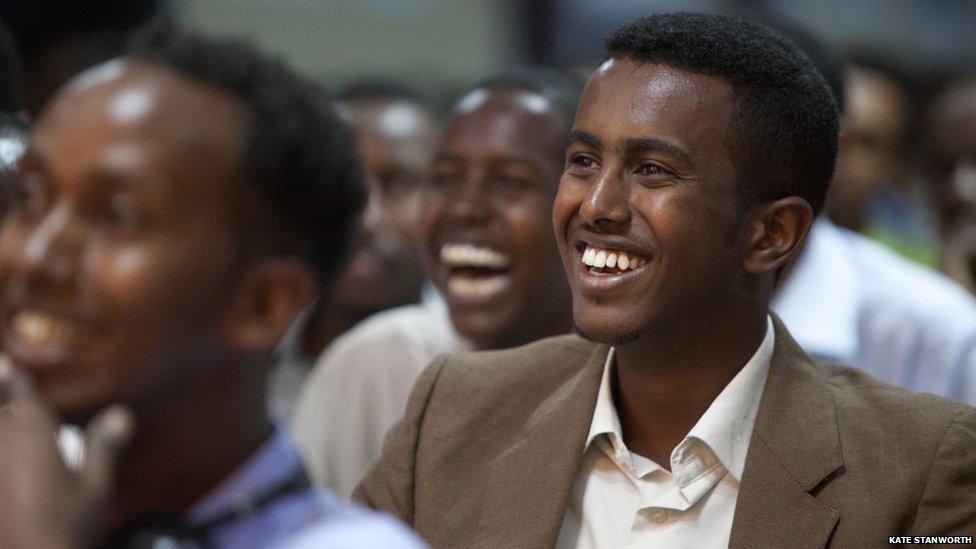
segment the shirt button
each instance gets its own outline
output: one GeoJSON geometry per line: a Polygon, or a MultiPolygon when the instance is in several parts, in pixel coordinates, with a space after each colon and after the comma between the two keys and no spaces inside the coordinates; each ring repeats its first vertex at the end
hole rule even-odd
{"type": "Polygon", "coordinates": [[[663,509],[659,509],[653,512],[652,519],[658,524],[664,523],[667,519],[667,511],[663,509]]]}

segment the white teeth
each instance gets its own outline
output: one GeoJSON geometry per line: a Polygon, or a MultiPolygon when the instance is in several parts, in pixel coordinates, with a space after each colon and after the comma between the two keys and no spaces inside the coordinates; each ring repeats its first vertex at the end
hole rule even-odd
{"type": "Polygon", "coordinates": [[[622,271],[637,269],[644,264],[644,260],[640,257],[632,256],[625,252],[614,250],[601,249],[590,246],[586,246],[581,259],[583,264],[592,267],[599,269],[606,268],[615,268],[622,271]]]}
{"type": "Polygon", "coordinates": [[[35,344],[47,344],[64,345],[76,338],[78,330],[74,325],[65,320],[60,319],[44,313],[29,311],[23,311],[16,315],[12,324],[15,332],[26,341],[35,344]]]}
{"type": "Polygon", "coordinates": [[[446,244],[441,247],[439,254],[440,261],[447,266],[498,269],[507,268],[511,262],[510,257],[502,252],[488,247],[465,244],[446,244]]]}
{"type": "Polygon", "coordinates": [[[592,265],[595,259],[596,251],[593,247],[587,247],[583,255],[582,262],[587,265],[592,265]]]}
{"type": "Polygon", "coordinates": [[[489,297],[505,289],[510,284],[510,277],[506,275],[481,277],[470,277],[455,275],[448,278],[448,292],[453,295],[460,297],[489,297]]]}
{"type": "Polygon", "coordinates": [[[599,250],[596,254],[594,261],[594,266],[598,268],[603,268],[606,264],[607,252],[603,250],[599,250]]]}

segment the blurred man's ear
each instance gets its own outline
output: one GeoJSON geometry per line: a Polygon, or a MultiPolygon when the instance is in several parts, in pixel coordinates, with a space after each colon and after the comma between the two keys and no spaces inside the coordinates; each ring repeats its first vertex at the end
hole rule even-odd
{"type": "Polygon", "coordinates": [[[229,314],[225,320],[223,332],[228,343],[233,347],[246,352],[264,352],[272,350],[279,342],[299,314],[311,304],[317,295],[318,287],[315,276],[310,267],[298,259],[284,258],[274,258],[262,262],[248,269],[240,284],[229,314]]]}
{"type": "Polygon", "coordinates": [[[772,202],[759,205],[750,217],[745,233],[746,252],[743,261],[743,267],[748,273],[756,275],[775,273],[797,254],[810,230],[813,220],[812,209],[805,199],[795,196],[790,196],[772,202]]]}

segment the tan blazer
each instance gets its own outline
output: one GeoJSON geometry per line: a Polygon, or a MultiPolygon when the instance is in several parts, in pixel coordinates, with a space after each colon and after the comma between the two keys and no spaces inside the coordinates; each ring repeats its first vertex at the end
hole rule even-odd
{"type": "MultiPolygon", "coordinates": [[[[820,365],[804,353],[777,319],[775,349],[748,452],[733,522],[730,546],[746,548],[882,547],[895,535],[976,535],[976,409],[941,398],[903,391],[852,369],[820,365]]],[[[353,494],[355,499],[400,517],[436,547],[533,548],[554,546],[587,437],[608,347],[564,335],[510,350],[439,357],[417,380],[404,419],[387,434],[383,455],[353,494]]]]}

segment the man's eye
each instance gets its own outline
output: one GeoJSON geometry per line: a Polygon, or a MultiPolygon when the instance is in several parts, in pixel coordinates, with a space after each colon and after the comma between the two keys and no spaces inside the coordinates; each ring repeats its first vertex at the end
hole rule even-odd
{"type": "Polygon", "coordinates": [[[103,210],[104,218],[107,223],[127,229],[141,229],[146,227],[148,219],[136,202],[131,197],[123,196],[112,196],[105,205],[103,210]]]}
{"type": "Polygon", "coordinates": [[[33,174],[23,174],[10,178],[9,185],[13,206],[20,211],[29,215],[38,215],[43,213],[47,206],[49,199],[46,186],[39,175],[33,174]]]}
{"type": "Polygon", "coordinates": [[[492,178],[493,185],[504,189],[512,189],[517,190],[526,189],[530,186],[529,181],[522,177],[499,174],[492,178]]]}
{"type": "Polygon", "coordinates": [[[667,175],[671,175],[671,172],[657,164],[647,163],[639,166],[634,172],[638,175],[644,176],[667,175]]]}
{"type": "Polygon", "coordinates": [[[463,178],[460,174],[454,173],[443,172],[441,173],[434,173],[431,179],[434,186],[438,188],[450,188],[455,187],[462,182],[463,178]]]}
{"type": "Polygon", "coordinates": [[[593,159],[588,156],[581,154],[575,154],[570,156],[568,162],[567,161],[568,167],[577,167],[586,169],[594,167],[595,163],[593,159]]]}
{"type": "Polygon", "coordinates": [[[405,171],[397,171],[385,174],[379,177],[379,183],[383,192],[391,195],[395,195],[416,190],[420,185],[422,180],[420,176],[414,173],[405,171]]]}

